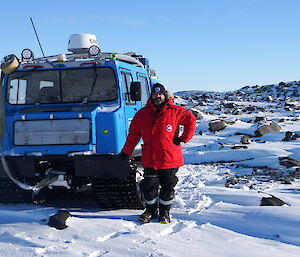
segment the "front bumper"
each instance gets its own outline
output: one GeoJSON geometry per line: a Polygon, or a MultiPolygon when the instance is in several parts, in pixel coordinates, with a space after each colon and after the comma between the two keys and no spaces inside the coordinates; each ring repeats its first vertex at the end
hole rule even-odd
{"type": "MultiPolygon", "coordinates": [[[[21,178],[32,178],[45,175],[46,171],[50,169],[56,171],[62,172],[67,175],[72,175],[76,177],[88,177],[103,178],[126,177],[132,172],[132,163],[128,160],[121,160],[115,155],[94,155],[64,156],[53,155],[49,156],[6,156],[5,158],[8,164],[10,170],[14,177],[21,178]]],[[[3,172],[1,171],[2,167],[0,167],[0,177],[3,172]]]]}

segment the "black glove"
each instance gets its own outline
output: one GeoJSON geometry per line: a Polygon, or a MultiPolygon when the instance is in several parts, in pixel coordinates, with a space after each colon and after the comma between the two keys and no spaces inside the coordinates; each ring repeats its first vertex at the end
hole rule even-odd
{"type": "Polygon", "coordinates": [[[174,137],[173,142],[175,145],[180,145],[181,142],[184,142],[181,137],[176,137],[178,136],[174,137]]]}
{"type": "Polygon", "coordinates": [[[124,160],[128,158],[129,156],[129,155],[121,151],[118,155],[118,158],[122,160],[124,160]]]}

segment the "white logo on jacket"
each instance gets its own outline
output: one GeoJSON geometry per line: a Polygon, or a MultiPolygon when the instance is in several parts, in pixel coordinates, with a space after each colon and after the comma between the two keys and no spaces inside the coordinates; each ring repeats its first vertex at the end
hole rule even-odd
{"type": "Polygon", "coordinates": [[[166,130],[169,132],[171,132],[173,128],[172,129],[172,125],[168,124],[166,127],[166,130]]]}

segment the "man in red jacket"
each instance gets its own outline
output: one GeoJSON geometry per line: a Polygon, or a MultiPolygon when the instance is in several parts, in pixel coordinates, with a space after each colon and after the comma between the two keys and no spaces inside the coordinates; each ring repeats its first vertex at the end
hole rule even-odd
{"type": "Polygon", "coordinates": [[[175,194],[174,188],[178,181],[176,174],[180,166],[183,166],[184,162],[180,142],[188,142],[194,134],[196,126],[196,120],[193,114],[189,111],[182,107],[174,105],[172,98],[166,99],[166,91],[163,85],[157,83],[153,85],[150,99],[147,101],[147,105],[136,113],[131,123],[128,136],[125,144],[119,156],[122,160],[131,155],[137,143],[142,138],[143,142],[142,147],[142,165],[144,169],[144,178],[140,183],[140,188],[143,193],[146,205],[146,209],[139,219],[144,222],[147,222],[158,217],[160,223],[170,223],[170,217],[169,213],[175,194]],[[179,124],[184,127],[182,135],[179,137],[179,124]],[[159,208],[159,218],[158,215],[158,206],[159,208]]]}

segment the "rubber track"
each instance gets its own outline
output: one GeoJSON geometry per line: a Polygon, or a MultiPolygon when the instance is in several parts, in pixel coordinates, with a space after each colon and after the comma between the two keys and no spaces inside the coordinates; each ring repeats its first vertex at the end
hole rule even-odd
{"type": "Polygon", "coordinates": [[[18,187],[10,178],[6,177],[4,178],[0,178],[0,203],[31,203],[32,201],[32,191],[24,190],[18,187]]]}
{"type": "Polygon", "coordinates": [[[92,186],[94,191],[96,195],[97,200],[101,208],[108,209],[144,209],[144,206],[138,186],[136,182],[135,174],[135,167],[133,171],[129,177],[107,178],[94,178],[92,182],[92,186]]]}

